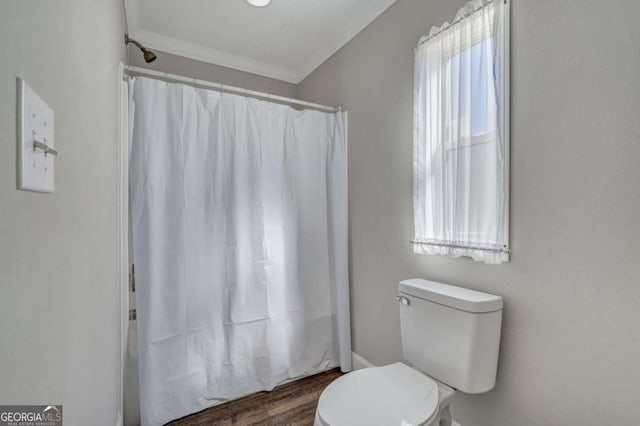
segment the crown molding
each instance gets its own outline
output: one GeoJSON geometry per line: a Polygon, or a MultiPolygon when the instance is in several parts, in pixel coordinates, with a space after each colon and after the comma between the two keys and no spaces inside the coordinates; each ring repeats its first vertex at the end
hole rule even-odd
{"type": "Polygon", "coordinates": [[[311,54],[310,58],[304,61],[299,69],[289,69],[258,60],[166,36],[158,33],[145,30],[140,27],[140,12],[138,0],[124,0],[127,25],[129,35],[150,48],[200,61],[259,75],[291,83],[298,84],[393,4],[397,0],[370,0],[369,4],[327,42],[311,54]]]}

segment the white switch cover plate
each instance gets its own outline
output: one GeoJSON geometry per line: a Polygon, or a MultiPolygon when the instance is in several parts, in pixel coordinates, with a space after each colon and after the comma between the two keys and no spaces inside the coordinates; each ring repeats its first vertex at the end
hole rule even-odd
{"type": "Polygon", "coordinates": [[[18,130],[17,151],[17,188],[21,190],[50,193],[54,192],[54,166],[55,154],[47,153],[45,149],[33,147],[36,140],[53,150],[54,146],[54,111],[19,77],[18,84],[17,126],[18,130]]]}

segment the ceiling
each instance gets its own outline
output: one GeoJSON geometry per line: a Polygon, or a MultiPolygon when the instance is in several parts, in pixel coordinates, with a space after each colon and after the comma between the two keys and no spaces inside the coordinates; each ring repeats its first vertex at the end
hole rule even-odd
{"type": "Polygon", "coordinates": [[[397,0],[273,0],[269,6],[261,8],[252,7],[243,0],[125,0],[129,35],[149,48],[277,79],[297,84],[397,0]]]}

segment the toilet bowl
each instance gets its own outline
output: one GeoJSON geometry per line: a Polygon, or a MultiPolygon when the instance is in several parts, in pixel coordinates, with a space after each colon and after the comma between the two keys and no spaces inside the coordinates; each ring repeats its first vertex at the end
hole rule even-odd
{"type": "Polygon", "coordinates": [[[371,426],[375,425],[394,426],[428,426],[432,425],[450,426],[449,402],[455,391],[445,385],[434,380],[404,363],[395,363],[390,365],[359,370],[345,375],[332,382],[323,392],[318,403],[314,426],[371,426]]]}
{"type": "Polygon", "coordinates": [[[400,281],[397,299],[399,303],[403,355],[408,364],[399,362],[385,366],[363,369],[348,373],[331,383],[321,394],[317,408],[314,426],[448,426],[452,424],[449,407],[451,399],[456,390],[469,394],[484,393],[495,386],[503,304],[501,297],[445,284],[419,279],[400,281]]]}

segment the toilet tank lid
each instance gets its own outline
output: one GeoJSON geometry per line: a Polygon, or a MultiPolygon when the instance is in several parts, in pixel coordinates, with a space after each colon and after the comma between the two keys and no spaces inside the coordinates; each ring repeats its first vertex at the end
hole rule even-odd
{"type": "Polygon", "coordinates": [[[486,313],[500,310],[504,307],[502,297],[455,286],[422,279],[408,279],[399,282],[399,291],[403,293],[457,309],[473,313],[486,313]]]}

